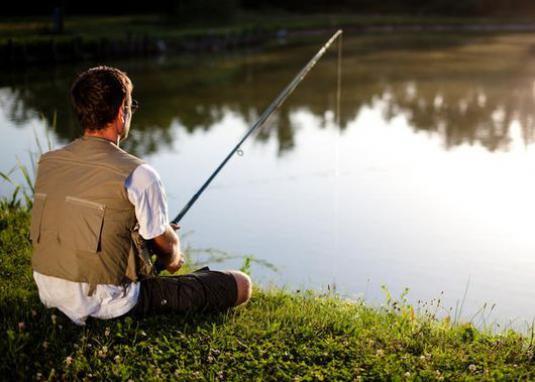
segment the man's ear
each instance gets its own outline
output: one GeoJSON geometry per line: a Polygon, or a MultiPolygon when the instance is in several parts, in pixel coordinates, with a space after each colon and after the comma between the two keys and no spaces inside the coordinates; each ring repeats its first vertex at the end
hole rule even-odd
{"type": "Polygon", "coordinates": [[[119,108],[116,116],[116,120],[121,123],[124,124],[126,120],[126,110],[123,103],[119,108]]]}

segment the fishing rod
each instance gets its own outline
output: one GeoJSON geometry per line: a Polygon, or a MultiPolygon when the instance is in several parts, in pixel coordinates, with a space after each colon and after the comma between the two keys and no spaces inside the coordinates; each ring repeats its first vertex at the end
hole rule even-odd
{"type": "Polygon", "coordinates": [[[243,136],[221,163],[178,214],[171,222],[173,225],[179,223],[180,221],[193,205],[234,154],[239,151],[242,144],[255,130],[263,125],[266,121],[282,104],[301,82],[309,72],[316,64],[336,39],[342,36],[343,31],[340,29],[326,42],[316,54],[301,70],[294,78],[281,92],[243,136]]]}

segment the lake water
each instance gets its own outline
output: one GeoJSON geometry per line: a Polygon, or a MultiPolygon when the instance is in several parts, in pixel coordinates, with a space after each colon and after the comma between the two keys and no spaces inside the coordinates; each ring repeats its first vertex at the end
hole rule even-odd
{"type": "MultiPolygon", "coordinates": [[[[441,299],[439,314],[446,314],[450,307],[477,324],[496,322],[522,329],[535,315],[535,34],[439,34],[425,33],[345,36],[340,124],[336,123],[336,48],[332,48],[268,124],[242,147],[245,155],[234,157],[181,223],[184,243],[200,249],[216,249],[237,257],[215,267],[240,267],[246,254],[275,265],[277,272],[253,261],[252,272],[254,279],[264,285],[274,284],[292,289],[313,288],[324,291],[332,287],[347,296],[361,296],[373,303],[385,301],[380,286],[385,284],[395,297],[409,287],[409,301],[441,299]]],[[[107,62],[125,69],[135,83],[134,96],[141,104],[124,148],[144,158],[159,171],[167,191],[170,213],[174,217],[269,103],[328,38],[323,36],[307,44],[279,46],[240,54],[173,57],[107,62]]],[[[28,150],[35,150],[35,135],[43,141],[57,111],[57,129],[49,134],[56,148],[80,134],[68,102],[68,89],[76,73],[91,65],[87,63],[53,68],[24,70],[0,75],[0,170],[10,170],[18,158],[28,164],[28,150]]],[[[8,195],[12,189],[2,182],[1,195],[8,195]]]]}

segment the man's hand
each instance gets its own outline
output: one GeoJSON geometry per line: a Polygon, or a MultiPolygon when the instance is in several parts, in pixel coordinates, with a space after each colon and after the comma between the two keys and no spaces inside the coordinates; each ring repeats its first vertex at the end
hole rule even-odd
{"type": "Polygon", "coordinates": [[[182,266],[184,263],[184,258],[181,256],[179,256],[178,261],[174,262],[170,264],[167,264],[165,269],[170,273],[173,274],[179,270],[182,266]]]}
{"type": "Polygon", "coordinates": [[[174,273],[180,269],[184,261],[181,255],[180,246],[180,241],[178,235],[174,232],[180,227],[176,224],[169,225],[164,233],[158,236],[153,239],[153,248],[160,262],[164,265],[166,270],[171,273],[174,273]]]}
{"type": "MultiPolygon", "coordinates": [[[[170,264],[166,265],[166,269],[169,273],[173,274],[179,270],[184,263],[185,261],[180,252],[178,259],[178,261],[176,261],[170,264]]],[[[174,223],[170,223],[171,228],[176,231],[180,230],[180,225],[174,223]]]]}

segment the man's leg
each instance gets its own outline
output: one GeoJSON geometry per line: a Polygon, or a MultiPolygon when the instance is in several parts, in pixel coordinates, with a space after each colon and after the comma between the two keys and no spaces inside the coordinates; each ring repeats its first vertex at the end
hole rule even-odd
{"type": "Polygon", "coordinates": [[[239,271],[211,271],[207,267],[189,274],[177,276],[158,277],[142,280],[139,301],[131,313],[143,315],[153,313],[182,312],[223,311],[247,301],[251,295],[252,284],[250,278],[245,274],[239,271]]]}
{"type": "Polygon", "coordinates": [[[252,292],[252,281],[248,275],[240,271],[231,270],[227,273],[233,274],[232,275],[235,279],[237,287],[237,299],[235,304],[236,306],[246,302],[250,299],[252,292]]]}

